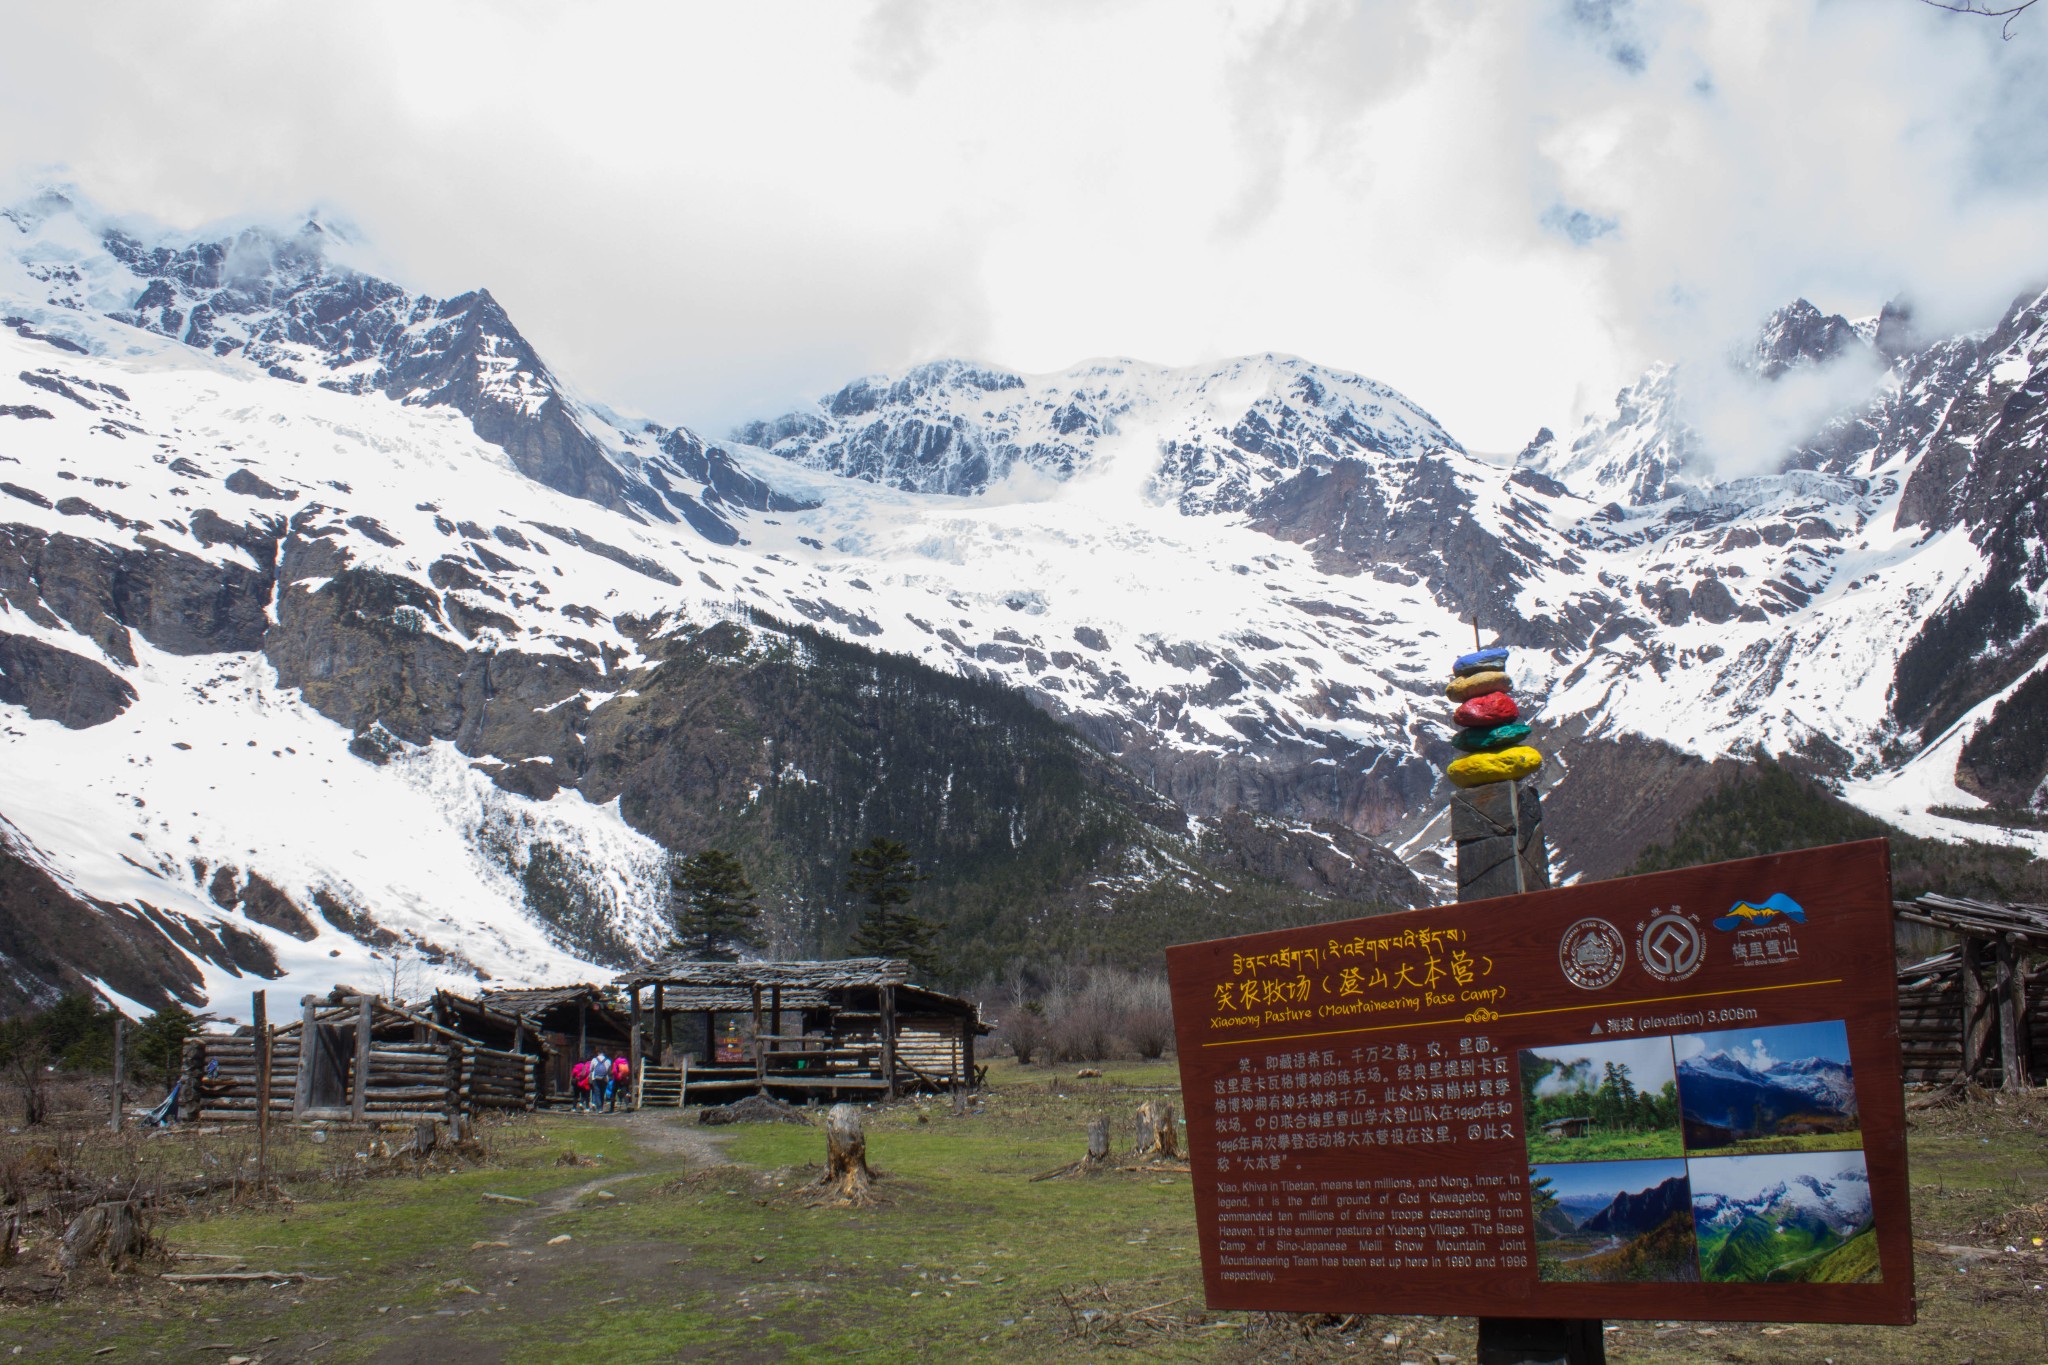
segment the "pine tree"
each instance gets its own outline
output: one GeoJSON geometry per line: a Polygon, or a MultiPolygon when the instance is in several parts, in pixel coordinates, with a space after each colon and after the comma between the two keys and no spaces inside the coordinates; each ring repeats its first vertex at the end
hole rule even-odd
{"type": "Polygon", "coordinates": [[[906,907],[911,897],[911,886],[928,878],[918,867],[906,846],[884,836],[851,851],[846,889],[867,903],[867,910],[852,937],[853,946],[865,955],[908,959],[918,969],[929,972],[933,967],[935,925],[906,907]]]}
{"type": "Polygon", "coordinates": [[[703,960],[735,960],[739,948],[757,946],[758,897],[739,861],[730,854],[715,849],[670,861],[670,908],[676,931],[669,948],[703,960]]]}

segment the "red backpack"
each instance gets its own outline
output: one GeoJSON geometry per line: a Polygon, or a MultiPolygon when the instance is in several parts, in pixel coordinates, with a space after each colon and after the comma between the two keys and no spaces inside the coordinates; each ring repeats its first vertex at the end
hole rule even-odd
{"type": "Polygon", "coordinates": [[[587,1089],[590,1083],[589,1070],[589,1062],[577,1062],[572,1069],[572,1081],[578,1089],[587,1089]]]}
{"type": "Polygon", "coordinates": [[[612,1071],[614,1081],[623,1082],[629,1078],[631,1070],[631,1064],[628,1058],[621,1056],[614,1060],[612,1071]]]}

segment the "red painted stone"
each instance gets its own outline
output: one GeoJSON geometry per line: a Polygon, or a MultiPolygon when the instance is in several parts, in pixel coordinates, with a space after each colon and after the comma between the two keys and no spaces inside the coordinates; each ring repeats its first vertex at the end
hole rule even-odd
{"type": "Polygon", "coordinates": [[[1520,715],[1519,708],[1512,696],[1504,692],[1496,692],[1473,698],[1460,705],[1454,713],[1453,720],[1462,727],[1487,727],[1516,721],[1520,715]]]}

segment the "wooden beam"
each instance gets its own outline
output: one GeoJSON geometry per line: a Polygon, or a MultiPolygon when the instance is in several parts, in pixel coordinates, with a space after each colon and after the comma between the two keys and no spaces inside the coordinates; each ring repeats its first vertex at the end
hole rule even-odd
{"type": "Polygon", "coordinates": [[[758,984],[751,987],[752,1017],[752,1045],[754,1066],[758,1093],[766,1094],[766,1077],[761,994],[761,988],[758,984]]]}
{"type": "Polygon", "coordinates": [[[272,1074],[272,1031],[268,1020],[266,991],[255,990],[252,999],[252,1021],[256,1046],[258,1106],[257,1115],[257,1174],[259,1191],[267,1189],[267,1154],[270,1120],[272,1074]]]}
{"type": "Polygon", "coordinates": [[[776,1043],[777,1035],[781,1034],[781,986],[775,985],[770,988],[769,1024],[768,1035],[764,1040],[773,1048],[776,1043]]]}
{"type": "Polygon", "coordinates": [[[311,1105],[311,1089],[316,1063],[316,1054],[319,1043],[318,1027],[315,1018],[317,997],[309,995],[301,998],[302,1016],[300,1028],[298,1068],[295,1083],[292,1111],[294,1118],[300,1117],[311,1105]]]}
{"type": "Polygon", "coordinates": [[[2004,1089],[2016,1091],[2027,1088],[2029,1040],[2024,1024],[2025,1008],[2024,979],[2020,964],[2020,938],[2009,933],[1997,944],[1996,1001],[1998,1013],[2004,1089]]]}
{"type": "Polygon", "coordinates": [[[113,1021],[113,1074],[110,1125],[112,1131],[118,1134],[123,1130],[124,1081],[125,1067],[125,1018],[117,1009],[113,1021]]]}
{"type": "Polygon", "coordinates": [[[370,1048],[373,1019],[373,1007],[372,996],[358,996],[358,1003],[350,1112],[352,1121],[362,1122],[366,1113],[370,1048]]]}
{"type": "Polygon", "coordinates": [[[668,1050],[667,1019],[664,998],[664,985],[658,982],[653,987],[652,1005],[654,1016],[654,1041],[653,1052],[657,1063],[665,1062],[668,1050]]]}
{"type": "Polygon", "coordinates": [[[1985,1045],[1988,1041],[1990,1022],[1987,1013],[1987,992],[1982,978],[1983,944],[1977,938],[1965,937],[1960,945],[1959,966],[1962,989],[1961,1042],[1961,1079],[1971,1081],[1985,1058],[1985,1045]]]}
{"type": "Polygon", "coordinates": [[[963,1088],[972,1089],[976,1087],[976,1074],[975,1047],[977,1019],[962,1020],[961,1027],[963,1075],[962,1080],[963,1088]]]}
{"type": "Polygon", "coordinates": [[[580,1062],[588,1058],[587,1027],[588,1001],[584,998],[578,998],[578,1012],[577,1049],[576,1060],[580,1062]]]}
{"type": "Polygon", "coordinates": [[[635,985],[630,988],[629,1071],[629,1082],[632,1087],[628,1095],[626,1108],[637,1111],[642,1071],[642,1033],[643,1023],[640,1005],[640,986],[635,985]]]}
{"type": "Polygon", "coordinates": [[[897,1052],[896,1025],[896,990],[892,983],[881,988],[881,1004],[882,1064],[888,1097],[892,1100],[898,1098],[898,1088],[896,1076],[897,1052]]]}

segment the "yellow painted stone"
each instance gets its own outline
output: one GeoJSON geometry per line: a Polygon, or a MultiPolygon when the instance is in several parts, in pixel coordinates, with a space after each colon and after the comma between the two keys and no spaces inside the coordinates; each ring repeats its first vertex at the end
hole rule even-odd
{"type": "Polygon", "coordinates": [[[1491,670],[1455,678],[1446,687],[1446,694],[1453,702],[1461,702],[1490,693],[1511,691],[1508,675],[1503,671],[1491,670]]]}
{"type": "Polygon", "coordinates": [[[1479,753],[1463,756],[1448,765],[1447,774],[1456,787],[1467,788],[1520,779],[1539,770],[1543,761],[1542,756],[1534,747],[1517,746],[1491,753],[1479,753]]]}

